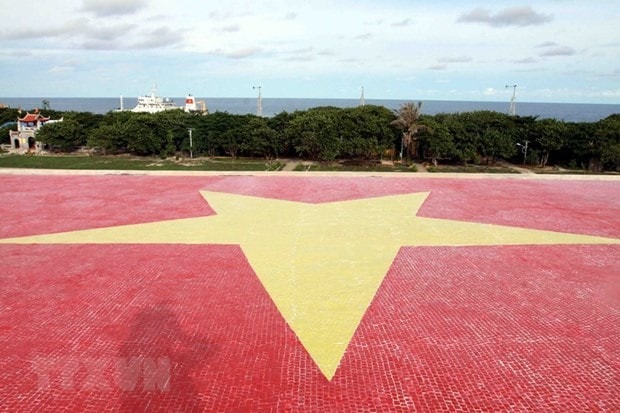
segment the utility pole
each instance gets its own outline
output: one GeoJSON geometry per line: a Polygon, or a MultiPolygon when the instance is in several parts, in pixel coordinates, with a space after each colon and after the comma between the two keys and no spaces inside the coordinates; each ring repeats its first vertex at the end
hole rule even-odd
{"type": "Polygon", "coordinates": [[[190,159],[194,158],[193,157],[193,145],[192,134],[193,130],[192,128],[188,128],[190,144],[190,159]]]}
{"type": "Polygon", "coordinates": [[[253,89],[258,89],[257,107],[257,111],[256,115],[259,117],[262,117],[262,99],[261,90],[262,86],[254,86],[253,89]]]}
{"type": "Polygon", "coordinates": [[[521,147],[522,153],[524,154],[523,161],[523,165],[525,165],[526,164],[527,156],[529,141],[525,139],[524,144],[517,143],[517,146],[521,147]]]}
{"type": "Polygon", "coordinates": [[[506,84],[506,88],[513,88],[513,92],[510,103],[509,111],[509,115],[514,116],[516,115],[516,90],[517,86],[516,84],[511,86],[506,84]]]}

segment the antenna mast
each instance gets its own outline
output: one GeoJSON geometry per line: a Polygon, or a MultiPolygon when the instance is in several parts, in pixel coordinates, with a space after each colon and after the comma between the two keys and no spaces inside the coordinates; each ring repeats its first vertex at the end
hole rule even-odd
{"type": "Polygon", "coordinates": [[[256,116],[261,117],[262,117],[262,99],[261,90],[262,86],[254,86],[253,89],[258,89],[257,108],[256,116]]]}
{"type": "Polygon", "coordinates": [[[517,86],[516,84],[511,86],[506,84],[506,88],[513,88],[513,93],[510,101],[509,114],[509,115],[514,116],[516,115],[516,90],[517,86]]]}

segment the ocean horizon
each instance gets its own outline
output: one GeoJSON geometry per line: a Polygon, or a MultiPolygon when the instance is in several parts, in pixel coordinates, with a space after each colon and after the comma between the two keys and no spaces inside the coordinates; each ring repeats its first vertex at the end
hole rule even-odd
{"type": "MultiPolygon", "coordinates": [[[[522,116],[536,116],[540,118],[550,118],[572,122],[595,122],[614,114],[620,113],[620,104],[562,103],[516,102],[516,114],[522,116]]],[[[97,98],[48,98],[44,97],[12,98],[0,98],[0,103],[10,107],[28,110],[43,107],[43,100],[48,101],[50,109],[58,111],[75,111],[101,114],[120,109],[120,99],[107,97],[97,98]]],[[[290,112],[324,106],[332,106],[344,108],[359,106],[359,99],[272,98],[262,98],[263,116],[272,116],[283,111],[290,112]]],[[[462,101],[420,100],[422,104],[422,113],[432,115],[440,113],[452,113],[488,110],[508,114],[509,102],[487,101],[462,101]]],[[[257,103],[256,98],[206,98],[196,97],[197,100],[204,100],[210,113],[218,111],[236,114],[256,114],[257,103]]],[[[365,104],[384,106],[395,111],[404,103],[413,100],[373,99],[366,99],[365,104]]],[[[123,97],[124,109],[133,108],[137,103],[137,97],[123,97]]],[[[184,103],[184,96],[171,99],[182,107],[184,103]]]]}

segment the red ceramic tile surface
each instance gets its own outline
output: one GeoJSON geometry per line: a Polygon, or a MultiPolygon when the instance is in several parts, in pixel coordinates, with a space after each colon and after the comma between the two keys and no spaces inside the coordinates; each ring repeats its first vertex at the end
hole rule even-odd
{"type": "MultiPolygon", "coordinates": [[[[364,317],[332,381],[327,381],[283,320],[238,246],[190,245],[5,245],[0,245],[0,406],[7,411],[487,411],[620,411],[620,246],[616,245],[452,247],[403,247],[364,317]]],[[[118,176],[84,177],[0,176],[0,238],[213,214],[198,192],[202,189],[314,202],[424,191],[432,192],[419,214],[427,216],[616,237],[620,237],[620,184],[616,182],[352,178],[240,177],[140,177],[118,176]]]]}

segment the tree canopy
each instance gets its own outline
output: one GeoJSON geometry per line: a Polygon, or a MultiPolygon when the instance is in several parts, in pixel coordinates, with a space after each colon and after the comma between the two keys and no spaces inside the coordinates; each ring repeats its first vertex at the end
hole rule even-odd
{"type": "MultiPolygon", "coordinates": [[[[191,151],[197,156],[262,157],[266,159],[281,157],[298,157],[314,160],[357,159],[380,159],[385,152],[398,153],[403,147],[407,156],[430,162],[493,163],[502,158],[518,163],[524,159],[516,144],[528,143],[527,164],[541,166],[556,164],[595,171],[620,169],[620,113],[594,123],[577,123],[517,116],[488,111],[426,115],[421,112],[423,105],[410,103],[395,111],[379,106],[368,105],[354,108],[320,107],[302,111],[282,112],[270,118],[217,112],[205,115],[174,110],[152,114],[125,112],[111,112],[105,115],[95,115],[91,113],[46,111],[45,116],[64,117],[64,122],[44,126],[37,134],[37,139],[47,144],[52,150],[71,151],[85,145],[108,154],[127,153],[138,155],[169,157],[190,152],[189,130],[193,129],[191,151]]],[[[17,117],[17,110],[0,108],[0,120],[13,123],[17,117]]],[[[7,124],[1,131],[6,135],[15,125],[7,124]]]]}

